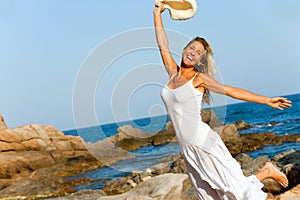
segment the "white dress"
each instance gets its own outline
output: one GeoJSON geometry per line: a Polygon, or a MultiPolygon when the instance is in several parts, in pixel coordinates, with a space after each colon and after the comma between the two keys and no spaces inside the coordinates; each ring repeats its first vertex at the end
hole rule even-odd
{"type": "Polygon", "coordinates": [[[253,175],[246,177],[243,174],[240,165],[232,156],[218,134],[210,128],[207,124],[202,121],[200,113],[203,94],[193,87],[193,78],[183,85],[175,89],[171,89],[166,85],[161,92],[161,96],[166,106],[167,111],[176,133],[177,140],[181,147],[181,150],[189,175],[197,193],[198,199],[205,200],[265,200],[267,196],[261,189],[264,185],[253,175]]]}

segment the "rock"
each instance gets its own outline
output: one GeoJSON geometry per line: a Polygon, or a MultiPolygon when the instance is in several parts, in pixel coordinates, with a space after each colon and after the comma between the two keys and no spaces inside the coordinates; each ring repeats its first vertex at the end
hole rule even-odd
{"type": "Polygon", "coordinates": [[[99,197],[104,196],[106,195],[104,191],[100,190],[81,190],[83,191],[78,191],[74,193],[67,196],[54,198],[49,198],[46,200],[97,200],[99,197]]]}
{"type": "Polygon", "coordinates": [[[172,163],[171,164],[172,168],[170,172],[173,173],[187,173],[187,172],[184,161],[182,158],[182,156],[181,156],[172,163]]]}
{"type": "Polygon", "coordinates": [[[248,163],[252,161],[252,158],[248,155],[244,153],[239,153],[241,154],[238,154],[235,158],[239,163],[242,167],[242,169],[245,164],[245,167],[248,163]]]}
{"type": "Polygon", "coordinates": [[[170,172],[171,168],[169,163],[159,163],[155,165],[150,168],[152,172],[153,175],[159,175],[164,174],[170,172]]]}
{"type": "Polygon", "coordinates": [[[256,134],[257,133],[249,134],[244,134],[240,135],[240,137],[242,141],[243,146],[242,148],[242,152],[253,151],[258,149],[264,146],[269,144],[278,145],[282,143],[282,141],[278,135],[277,137],[274,133],[268,132],[264,132],[266,133],[256,134]]]}
{"type": "Polygon", "coordinates": [[[151,176],[146,176],[142,178],[142,182],[144,182],[152,178],[151,176]]]}
{"type": "Polygon", "coordinates": [[[135,139],[148,138],[152,136],[152,134],[151,133],[140,130],[141,129],[134,128],[130,125],[125,125],[121,127],[120,127],[117,129],[117,133],[109,138],[110,139],[112,143],[116,143],[121,140],[126,139],[137,138],[135,139]]]}
{"type": "Polygon", "coordinates": [[[23,174],[27,174],[32,172],[37,169],[52,166],[55,162],[52,157],[48,153],[42,152],[29,151],[25,151],[23,152],[17,152],[19,153],[13,152],[1,153],[0,156],[0,166],[1,164],[0,173],[0,178],[4,179],[8,179],[20,176],[23,174]]]}
{"type": "Polygon", "coordinates": [[[32,151],[30,150],[35,151],[44,151],[47,145],[45,141],[41,139],[30,139],[32,140],[24,141],[21,143],[27,150],[32,151]]]}
{"type": "Polygon", "coordinates": [[[151,140],[148,138],[125,138],[123,139],[118,141],[114,143],[115,145],[115,146],[119,147],[124,150],[129,151],[135,150],[139,149],[144,146],[148,146],[151,145],[151,140]]]}
{"type": "Polygon", "coordinates": [[[245,176],[249,176],[256,173],[263,167],[266,162],[270,162],[270,159],[266,156],[261,156],[257,158],[253,160],[252,160],[249,162],[243,164],[242,167],[243,172],[245,176]]]}
{"type": "Polygon", "coordinates": [[[0,152],[18,151],[22,151],[25,150],[25,146],[19,143],[14,142],[10,143],[6,142],[1,142],[0,140],[0,152]]]}
{"type": "Polygon", "coordinates": [[[8,143],[14,143],[12,142],[19,143],[22,141],[23,141],[22,136],[22,135],[10,132],[10,131],[6,129],[5,131],[5,129],[3,130],[0,129],[0,141],[8,143]]]}
{"type": "Polygon", "coordinates": [[[171,132],[163,130],[159,131],[156,134],[151,137],[151,144],[155,146],[157,146],[168,143],[175,141],[176,141],[176,139],[175,132],[171,132]]]}
{"type": "Polygon", "coordinates": [[[276,197],[276,200],[300,200],[300,184],[298,184],[298,185],[294,187],[290,190],[285,192],[286,193],[281,194],[276,197]]]}
{"type": "Polygon", "coordinates": [[[104,141],[99,141],[95,143],[88,143],[85,145],[89,152],[90,153],[96,158],[103,163],[108,166],[113,163],[117,160],[132,158],[133,156],[128,154],[128,152],[118,147],[108,140],[102,140],[104,141]]]}
{"type": "Polygon", "coordinates": [[[239,134],[238,133],[236,126],[232,124],[230,124],[224,126],[221,134],[220,135],[220,136],[225,144],[232,155],[236,155],[240,153],[243,147],[243,144],[239,134]]]}
{"type": "Polygon", "coordinates": [[[37,199],[51,197],[56,196],[60,196],[72,193],[74,190],[68,182],[69,181],[61,177],[49,177],[45,178],[21,178],[12,180],[6,179],[0,179],[0,190],[1,188],[0,197],[2,199],[37,199]]]}
{"type": "MultiPolygon", "coordinates": [[[[137,186],[137,182],[136,184],[133,180],[129,179],[126,183],[128,186],[128,184],[133,188],[137,186]]],[[[151,178],[151,177],[150,176],[150,178],[151,178]]]]}
{"type": "MultiPolygon", "coordinates": [[[[65,135],[60,131],[51,126],[42,126],[38,124],[28,125],[12,128],[4,127],[3,122],[0,131],[0,198],[8,196],[11,198],[31,199],[48,197],[60,195],[64,195],[70,192],[74,192],[71,181],[64,181],[64,177],[80,173],[91,170],[111,164],[118,160],[132,157],[128,153],[110,142],[104,141],[93,144],[87,144],[78,136],[65,135]],[[20,181],[21,176],[24,181],[20,181]]],[[[126,129],[127,133],[129,131],[131,129],[126,129]]],[[[144,134],[140,133],[138,134],[144,136],[144,134]]]]}
{"type": "Polygon", "coordinates": [[[252,125],[248,124],[242,120],[240,120],[236,122],[235,125],[238,130],[242,130],[250,128],[251,126],[252,125]]]}
{"type": "Polygon", "coordinates": [[[186,179],[186,181],[185,179],[183,183],[182,196],[182,200],[198,200],[198,198],[196,194],[196,192],[194,188],[190,179],[186,179]]]}
{"type": "Polygon", "coordinates": [[[273,161],[277,162],[284,157],[288,155],[297,152],[293,149],[291,149],[291,150],[283,152],[274,156],[272,159],[273,161]]]}
{"type": "Polygon", "coordinates": [[[125,176],[127,177],[123,177],[116,180],[112,180],[107,183],[106,184],[102,189],[107,195],[115,195],[124,193],[129,191],[133,188],[130,184],[126,184],[130,181],[132,181],[131,177],[129,176],[125,176]]]}
{"type": "Polygon", "coordinates": [[[283,154],[283,155],[285,154],[286,155],[282,157],[278,156],[274,156],[274,160],[275,158],[281,167],[282,166],[283,171],[287,176],[289,181],[289,185],[287,189],[290,189],[300,183],[300,151],[294,151],[296,152],[290,151],[283,154]]]}
{"type": "Polygon", "coordinates": [[[7,129],[7,126],[1,113],[0,114],[0,129],[7,129]]]}
{"type": "Polygon", "coordinates": [[[136,176],[142,174],[144,172],[141,170],[133,170],[132,172],[132,176],[136,176]]]}
{"type": "Polygon", "coordinates": [[[213,110],[209,109],[211,110],[206,110],[202,109],[201,111],[201,115],[202,121],[206,123],[212,128],[218,127],[222,126],[222,124],[219,120],[215,114],[213,110]]]}
{"type": "Polygon", "coordinates": [[[184,181],[188,179],[188,175],[184,174],[174,174],[168,173],[166,174],[160,175],[152,178],[144,182],[143,182],[130,191],[123,194],[112,196],[102,196],[97,199],[100,200],[122,200],[126,199],[139,200],[148,200],[146,199],[152,200],[156,199],[171,200],[182,200],[182,193],[184,182],[184,181]]]}
{"type": "Polygon", "coordinates": [[[279,124],[275,121],[271,121],[270,124],[272,126],[277,125],[275,124],[279,124]]]}

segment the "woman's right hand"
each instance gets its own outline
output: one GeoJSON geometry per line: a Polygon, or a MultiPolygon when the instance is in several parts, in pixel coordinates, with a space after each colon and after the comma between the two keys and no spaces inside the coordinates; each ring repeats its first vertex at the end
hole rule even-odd
{"type": "Polygon", "coordinates": [[[164,7],[164,3],[159,3],[159,5],[155,5],[154,14],[155,15],[161,15],[161,14],[165,9],[164,7]]]}

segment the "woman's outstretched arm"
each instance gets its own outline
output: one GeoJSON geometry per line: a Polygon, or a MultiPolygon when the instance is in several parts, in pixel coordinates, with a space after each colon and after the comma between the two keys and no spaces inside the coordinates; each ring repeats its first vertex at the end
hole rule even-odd
{"type": "Polygon", "coordinates": [[[155,6],[154,13],[154,22],[156,38],[157,42],[160,52],[164,65],[170,77],[174,74],[177,73],[177,65],[171,54],[168,44],[168,41],[166,33],[163,26],[161,13],[164,11],[164,5],[163,3],[159,3],[161,4],[155,6]]]}
{"type": "Polygon", "coordinates": [[[229,86],[223,85],[218,82],[214,79],[204,74],[200,74],[203,79],[205,87],[210,90],[217,93],[226,95],[231,97],[237,99],[245,101],[263,104],[265,104],[271,107],[276,108],[280,110],[291,107],[292,103],[292,102],[287,99],[283,97],[276,97],[272,98],[253,93],[249,91],[245,90],[241,88],[237,88],[229,86]]]}

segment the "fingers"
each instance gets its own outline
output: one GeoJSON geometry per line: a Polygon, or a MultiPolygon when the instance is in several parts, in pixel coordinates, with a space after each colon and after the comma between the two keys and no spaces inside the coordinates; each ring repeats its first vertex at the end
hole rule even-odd
{"type": "Polygon", "coordinates": [[[160,4],[155,4],[155,9],[159,10],[161,12],[165,11],[164,10],[164,3],[158,3],[160,4]]]}
{"type": "Polygon", "coordinates": [[[290,101],[286,98],[279,99],[282,100],[280,102],[282,107],[288,108],[292,106],[292,102],[290,101]]]}
{"type": "Polygon", "coordinates": [[[286,108],[290,108],[292,106],[292,102],[286,98],[282,97],[274,97],[276,98],[272,98],[272,101],[271,99],[273,106],[274,104],[274,107],[280,110],[284,110],[286,108]]]}

